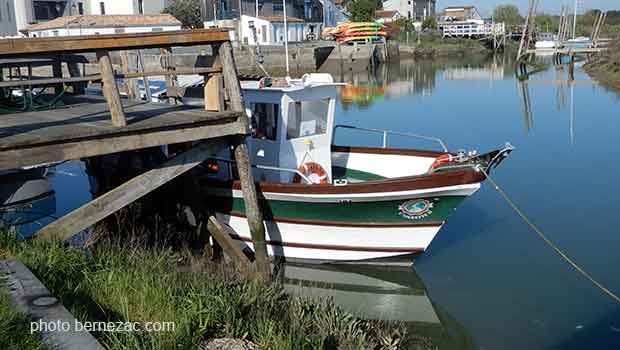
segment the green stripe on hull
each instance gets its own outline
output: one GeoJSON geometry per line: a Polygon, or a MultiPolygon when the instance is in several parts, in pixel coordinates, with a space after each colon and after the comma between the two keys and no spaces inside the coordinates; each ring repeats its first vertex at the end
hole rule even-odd
{"type": "MultiPolygon", "coordinates": [[[[270,200],[261,199],[260,203],[265,212],[265,218],[279,217],[292,219],[321,220],[345,222],[349,223],[362,222],[391,223],[437,221],[445,221],[454,210],[466,197],[462,196],[444,196],[440,197],[421,198],[410,200],[397,200],[370,202],[324,203],[298,202],[292,201],[270,200]]],[[[226,214],[232,211],[245,213],[243,198],[229,198],[218,198],[215,208],[218,212],[226,214]]]]}

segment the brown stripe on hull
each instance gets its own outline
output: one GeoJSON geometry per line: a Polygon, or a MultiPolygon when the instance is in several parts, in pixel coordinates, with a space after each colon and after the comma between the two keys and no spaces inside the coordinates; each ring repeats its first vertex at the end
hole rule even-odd
{"type": "MultiPolygon", "coordinates": [[[[352,222],[328,220],[324,220],[306,219],[296,218],[280,217],[276,216],[267,220],[282,223],[287,223],[305,225],[327,226],[344,227],[379,227],[383,228],[388,227],[437,227],[442,226],[444,222],[440,221],[427,221],[417,222],[413,221],[409,222],[352,222]]],[[[246,218],[244,213],[237,211],[232,211],[230,212],[221,214],[228,215],[237,217],[246,218]]]]}
{"type": "MultiPolygon", "coordinates": [[[[341,195],[354,194],[367,194],[371,193],[405,191],[435,188],[477,183],[481,182],[485,179],[482,173],[471,168],[466,168],[462,169],[456,169],[424,175],[366,181],[358,183],[350,183],[346,185],[318,184],[277,183],[263,182],[256,183],[258,192],[269,193],[300,194],[337,194],[341,195]]],[[[229,181],[203,180],[203,185],[221,188],[231,188],[237,190],[241,189],[239,181],[229,181]]]]}
{"type": "Polygon", "coordinates": [[[364,147],[340,146],[333,144],[331,148],[332,152],[347,153],[377,154],[384,155],[403,155],[407,156],[430,157],[437,157],[441,155],[446,153],[446,152],[423,150],[408,149],[386,148],[364,147]]]}
{"type": "MultiPolygon", "coordinates": [[[[301,248],[323,250],[353,251],[368,252],[404,253],[419,253],[425,250],[421,248],[393,247],[372,247],[354,246],[332,245],[304,243],[284,242],[280,241],[266,240],[266,244],[274,246],[290,247],[295,248],[301,248]]],[[[248,237],[244,237],[237,235],[230,235],[234,239],[246,242],[252,242],[252,239],[248,237]]]]}

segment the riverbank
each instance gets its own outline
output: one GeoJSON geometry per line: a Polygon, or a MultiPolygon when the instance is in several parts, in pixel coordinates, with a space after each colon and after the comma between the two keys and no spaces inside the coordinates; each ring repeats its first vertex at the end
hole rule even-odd
{"type": "Polygon", "coordinates": [[[413,39],[408,43],[405,41],[399,41],[399,48],[401,57],[435,57],[456,56],[489,54],[494,51],[487,47],[477,40],[469,39],[447,38],[443,38],[435,36],[422,36],[419,43],[413,39]]]}
{"type": "Polygon", "coordinates": [[[614,91],[620,91],[620,40],[616,40],[615,42],[611,43],[609,49],[593,57],[588,63],[584,65],[584,70],[595,80],[614,91]]]}
{"type": "MultiPolygon", "coordinates": [[[[288,296],[280,285],[263,283],[246,279],[224,263],[216,264],[186,249],[176,251],[163,246],[150,246],[134,241],[130,243],[112,238],[102,239],[88,253],[56,243],[33,241],[18,241],[6,234],[0,234],[0,259],[17,259],[24,263],[48,288],[79,321],[134,322],[166,322],[174,324],[174,329],[164,332],[121,332],[93,334],[106,349],[142,348],[147,349],[198,349],[216,338],[244,339],[266,349],[429,349],[428,339],[418,339],[399,325],[360,320],[343,311],[328,300],[314,300],[288,296]]],[[[18,343],[22,333],[6,333],[9,340],[18,343]]]]}

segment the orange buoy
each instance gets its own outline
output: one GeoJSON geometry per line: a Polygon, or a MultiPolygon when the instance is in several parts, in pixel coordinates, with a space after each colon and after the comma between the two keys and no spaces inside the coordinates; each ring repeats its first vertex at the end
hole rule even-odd
{"type": "MultiPolygon", "coordinates": [[[[329,180],[327,175],[327,171],[318,163],[314,162],[306,162],[299,167],[298,171],[309,179],[312,183],[319,184],[328,184],[329,180]]],[[[302,178],[299,174],[295,174],[293,181],[295,183],[301,183],[302,178]]]]}
{"type": "Polygon", "coordinates": [[[432,173],[436,168],[446,165],[452,161],[452,155],[448,153],[441,155],[437,157],[429,169],[428,173],[432,173]]]}

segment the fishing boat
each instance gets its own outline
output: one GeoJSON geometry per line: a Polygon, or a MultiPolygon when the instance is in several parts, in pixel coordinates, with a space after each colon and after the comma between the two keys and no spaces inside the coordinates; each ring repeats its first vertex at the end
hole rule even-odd
{"type": "MultiPolygon", "coordinates": [[[[385,262],[393,259],[400,260],[425,251],[448,218],[463,200],[477,191],[491,168],[497,166],[512,150],[510,144],[482,155],[472,151],[449,152],[444,141],[438,138],[414,134],[333,124],[338,85],[329,74],[306,74],[301,80],[264,78],[257,81],[242,81],[242,87],[246,110],[251,127],[251,134],[246,139],[266,227],[266,239],[269,255],[284,257],[288,260],[385,262]],[[383,147],[357,147],[333,144],[333,134],[341,129],[362,133],[377,133],[383,140],[383,147]],[[389,147],[389,138],[395,135],[436,144],[436,151],[389,147]]],[[[211,206],[220,220],[234,230],[233,239],[252,248],[252,239],[246,218],[240,183],[236,178],[230,150],[224,150],[207,161],[204,167],[206,174],[200,182],[204,185],[211,206]]]]}

